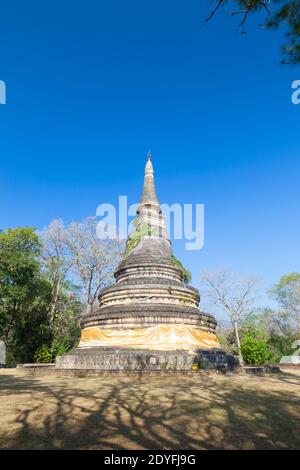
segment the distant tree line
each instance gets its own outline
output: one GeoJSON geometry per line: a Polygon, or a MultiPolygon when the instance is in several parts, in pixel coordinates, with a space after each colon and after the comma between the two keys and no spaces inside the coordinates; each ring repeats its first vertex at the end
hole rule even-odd
{"type": "Polygon", "coordinates": [[[202,277],[204,294],[210,301],[211,307],[217,314],[221,312],[229,319],[229,324],[225,327],[219,327],[218,334],[221,344],[228,352],[239,355],[241,364],[250,364],[261,365],[265,363],[278,363],[283,355],[290,355],[295,352],[292,347],[293,342],[300,339],[300,273],[292,273],[282,276],[279,281],[268,293],[277,304],[277,308],[263,307],[256,308],[258,291],[259,279],[255,278],[243,278],[225,269],[220,269],[214,272],[204,273],[202,277]]]}
{"type": "MultiPolygon", "coordinates": [[[[79,222],[73,222],[66,226],[61,220],[55,220],[46,228],[39,232],[33,228],[24,227],[0,231],[0,339],[5,342],[7,349],[7,362],[12,364],[23,362],[52,362],[57,355],[65,353],[78,345],[80,333],[80,320],[83,315],[90,314],[97,306],[99,290],[113,281],[113,272],[124,250],[124,245],[117,240],[98,239],[96,235],[96,222],[94,218],[89,218],[79,222]]],[[[277,308],[256,308],[259,282],[257,278],[243,278],[225,269],[220,269],[214,272],[205,272],[202,277],[201,293],[204,299],[209,301],[209,309],[218,317],[221,311],[230,324],[218,328],[217,333],[224,349],[231,353],[239,355],[241,364],[252,364],[277,363],[283,355],[293,354],[292,342],[300,337],[300,273],[292,273],[282,276],[277,285],[270,289],[269,294],[277,303],[277,308]]]]}
{"type": "Polygon", "coordinates": [[[7,350],[7,363],[28,362],[52,362],[57,355],[65,353],[77,345],[80,334],[80,319],[83,314],[92,312],[97,304],[97,297],[100,289],[111,282],[114,268],[119,258],[122,248],[117,240],[99,240],[96,236],[95,221],[92,217],[79,223],[73,222],[67,226],[60,220],[55,220],[41,232],[29,227],[10,229],[0,232],[0,337],[5,343],[7,350]]]}

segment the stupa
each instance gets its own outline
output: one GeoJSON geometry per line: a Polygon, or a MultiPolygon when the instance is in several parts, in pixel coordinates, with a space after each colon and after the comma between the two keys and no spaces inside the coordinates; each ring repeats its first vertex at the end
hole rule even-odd
{"type": "Polygon", "coordinates": [[[200,297],[198,290],[188,285],[186,271],[172,253],[172,248],[156,192],[154,180],[154,172],[150,153],[145,168],[143,192],[137,211],[134,230],[128,237],[125,253],[114,274],[116,283],[105,288],[99,293],[99,309],[83,318],[80,344],[76,350],[68,354],[57,358],[56,368],[114,370],[187,370],[198,367],[229,368],[234,367],[234,358],[223,351],[216,336],[216,320],[211,314],[201,312],[198,308],[200,297]]]}

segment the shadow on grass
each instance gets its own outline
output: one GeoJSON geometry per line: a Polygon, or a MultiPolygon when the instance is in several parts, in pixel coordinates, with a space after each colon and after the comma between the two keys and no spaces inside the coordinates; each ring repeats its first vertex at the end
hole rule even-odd
{"type": "Polygon", "coordinates": [[[273,449],[300,448],[300,378],[288,373],[266,377],[209,377],[204,379],[183,377],[119,378],[51,378],[20,376],[14,372],[0,376],[0,388],[2,399],[6,397],[8,402],[13,401],[13,412],[7,427],[0,430],[0,447],[8,449],[193,449],[273,449]]]}

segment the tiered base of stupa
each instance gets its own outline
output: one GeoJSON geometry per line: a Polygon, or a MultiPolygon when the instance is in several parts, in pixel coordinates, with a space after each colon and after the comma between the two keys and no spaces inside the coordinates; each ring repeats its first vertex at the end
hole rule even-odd
{"type": "MultiPolygon", "coordinates": [[[[136,370],[141,371],[154,371],[177,370],[186,371],[196,369],[212,369],[233,370],[237,365],[236,359],[222,350],[215,334],[209,326],[213,319],[207,314],[190,314],[185,318],[186,324],[182,323],[182,317],[180,323],[160,323],[149,326],[130,328],[123,327],[108,328],[103,325],[99,326],[88,326],[82,330],[81,340],[79,346],[75,351],[57,358],[56,369],[72,369],[116,371],[136,370]],[[191,325],[192,321],[198,321],[198,325],[191,325]],[[193,319],[193,315],[198,317],[193,319]]],[[[143,317],[150,314],[146,310],[143,317]]]]}
{"type": "Polygon", "coordinates": [[[222,350],[215,333],[217,320],[211,315],[198,310],[199,296],[198,290],[181,282],[181,270],[170,261],[169,246],[166,240],[149,238],[140,243],[143,255],[139,254],[140,245],[135,249],[134,253],[120,263],[115,275],[117,283],[102,290],[99,296],[100,309],[84,317],[81,323],[82,329],[79,347],[73,352],[57,358],[56,368],[63,369],[134,370],[187,370],[202,368],[232,369],[236,364],[234,357],[228,355],[222,350]]]}
{"type": "Polygon", "coordinates": [[[159,351],[144,349],[111,348],[103,347],[98,347],[96,348],[78,348],[73,352],[57,358],[56,369],[85,370],[114,371],[190,371],[194,369],[203,369],[232,370],[237,367],[237,362],[234,356],[227,355],[221,348],[205,350],[196,350],[192,355],[183,350],[163,351],[159,351]]]}

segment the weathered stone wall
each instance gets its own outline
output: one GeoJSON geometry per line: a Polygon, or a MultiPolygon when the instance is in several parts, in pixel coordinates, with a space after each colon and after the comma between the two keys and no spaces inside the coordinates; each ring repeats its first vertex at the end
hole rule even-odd
{"type": "Polygon", "coordinates": [[[202,369],[232,370],[238,365],[234,356],[227,355],[224,351],[219,349],[206,351],[197,351],[196,355],[189,354],[184,351],[164,351],[134,350],[99,348],[92,348],[88,350],[76,350],[72,353],[56,358],[56,369],[92,369],[112,371],[132,370],[141,371],[151,371],[178,370],[187,371],[192,370],[193,366],[202,369]]]}

